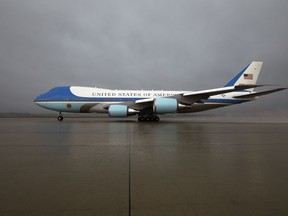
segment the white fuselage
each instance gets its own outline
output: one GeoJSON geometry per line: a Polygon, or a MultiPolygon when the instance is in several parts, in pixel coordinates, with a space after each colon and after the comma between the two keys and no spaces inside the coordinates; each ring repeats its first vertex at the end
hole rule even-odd
{"type": "MultiPolygon", "coordinates": [[[[70,86],[72,87],[62,87],[62,89],[53,89],[44,94],[39,96],[36,100],[35,103],[42,107],[53,110],[63,112],[89,112],[108,113],[105,104],[136,103],[140,100],[150,100],[154,98],[172,97],[175,95],[184,94],[189,91],[175,91],[153,90],[148,91],[146,90],[116,90],[88,87],[70,86]]],[[[213,96],[206,100],[200,100],[197,102],[190,105],[180,106],[178,112],[195,112],[241,103],[248,101],[246,100],[233,99],[234,94],[240,95],[244,93],[242,92],[233,93],[229,93],[213,96]]]]}

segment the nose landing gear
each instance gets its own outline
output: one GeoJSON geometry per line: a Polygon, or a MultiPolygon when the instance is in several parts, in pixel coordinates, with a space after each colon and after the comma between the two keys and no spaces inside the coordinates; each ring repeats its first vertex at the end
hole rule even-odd
{"type": "Polygon", "coordinates": [[[57,118],[59,122],[60,121],[64,121],[62,120],[64,119],[62,114],[61,113],[60,111],[57,118]]]}

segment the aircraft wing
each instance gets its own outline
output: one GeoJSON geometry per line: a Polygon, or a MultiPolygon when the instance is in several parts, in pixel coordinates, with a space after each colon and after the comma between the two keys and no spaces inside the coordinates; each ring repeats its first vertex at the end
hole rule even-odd
{"type": "MultiPolygon", "coordinates": [[[[211,96],[227,93],[237,91],[263,86],[261,85],[240,85],[236,86],[232,86],[213,89],[197,91],[193,92],[188,92],[182,93],[167,97],[168,98],[173,98],[177,99],[179,103],[186,105],[190,105],[202,99],[207,99],[211,96]]],[[[142,110],[146,108],[153,107],[153,103],[155,98],[146,98],[148,99],[143,99],[137,100],[134,102],[125,103],[131,108],[137,110],[142,110]]]]}
{"type": "Polygon", "coordinates": [[[207,99],[212,96],[216,95],[223,94],[231,92],[244,90],[247,89],[254,88],[262,86],[263,85],[240,85],[236,86],[232,86],[205,90],[193,92],[183,93],[185,94],[176,95],[172,96],[172,98],[176,98],[179,102],[186,105],[190,105],[202,99],[207,99]]]}

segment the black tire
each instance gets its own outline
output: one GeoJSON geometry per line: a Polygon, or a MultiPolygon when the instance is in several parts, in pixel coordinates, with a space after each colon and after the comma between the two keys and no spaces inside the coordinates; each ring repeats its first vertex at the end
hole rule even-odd
{"type": "Polygon", "coordinates": [[[160,120],[160,119],[157,115],[155,118],[156,123],[157,122],[161,121],[160,120]]]}
{"type": "Polygon", "coordinates": [[[61,116],[59,116],[57,117],[58,121],[63,121],[64,118],[61,116]]]}
{"type": "Polygon", "coordinates": [[[144,117],[143,116],[139,116],[141,117],[138,117],[138,121],[141,122],[145,121],[144,117]]]}

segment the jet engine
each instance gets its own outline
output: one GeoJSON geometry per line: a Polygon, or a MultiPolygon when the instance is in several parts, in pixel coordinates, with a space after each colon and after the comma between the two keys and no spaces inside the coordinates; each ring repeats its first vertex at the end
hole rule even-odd
{"type": "Polygon", "coordinates": [[[110,105],[108,109],[109,116],[112,117],[126,117],[128,116],[137,114],[138,112],[137,110],[131,109],[126,105],[110,105]]]}
{"type": "Polygon", "coordinates": [[[153,108],[153,112],[158,114],[173,113],[177,112],[178,108],[178,103],[177,99],[171,98],[156,98],[154,101],[153,108]]]}

